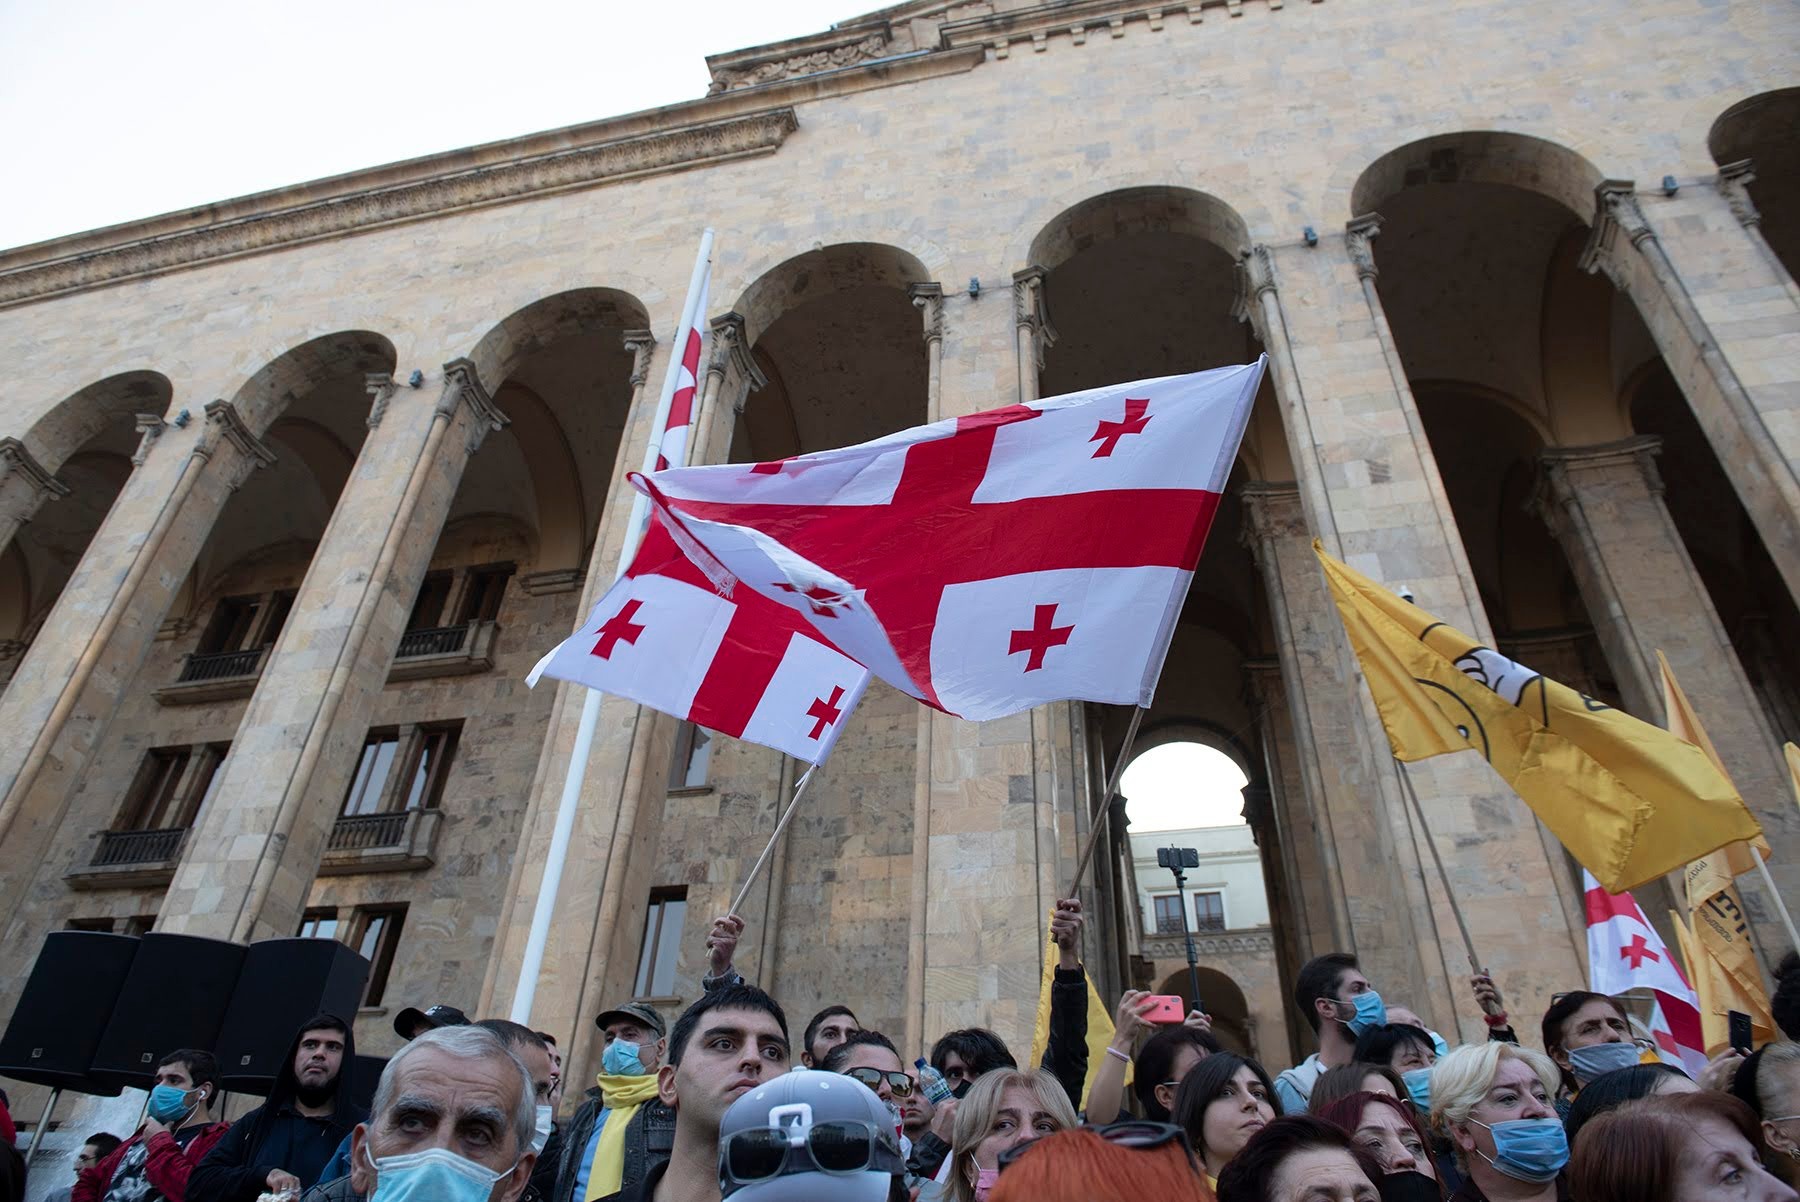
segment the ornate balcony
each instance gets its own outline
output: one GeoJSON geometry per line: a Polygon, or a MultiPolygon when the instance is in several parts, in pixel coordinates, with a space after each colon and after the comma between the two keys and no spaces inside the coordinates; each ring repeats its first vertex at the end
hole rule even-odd
{"type": "Polygon", "coordinates": [[[190,653],[184,657],[176,682],[156,690],[154,697],[162,705],[182,705],[234,699],[251,696],[271,649],[265,646],[257,648],[211,653],[190,653]]]}
{"type": "Polygon", "coordinates": [[[457,626],[411,630],[402,635],[389,676],[389,682],[443,676],[471,674],[492,670],[494,645],[499,628],[494,621],[479,620],[457,626]]]}
{"type": "Polygon", "coordinates": [[[94,850],[65,875],[65,880],[72,888],[87,890],[115,887],[135,887],[147,885],[165,885],[172,879],[188,828],[178,827],[168,829],[95,832],[91,837],[94,850]]]}
{"type": "Polygon", "coordinates": [[[435,863],[434,848],[442,818],[441,811],[434,809],[411,809],[399,811],[340,816],[333,827],[319,869],[319,875],[343,875],[374,872],[415,870],[430,867],[435,863]]]}

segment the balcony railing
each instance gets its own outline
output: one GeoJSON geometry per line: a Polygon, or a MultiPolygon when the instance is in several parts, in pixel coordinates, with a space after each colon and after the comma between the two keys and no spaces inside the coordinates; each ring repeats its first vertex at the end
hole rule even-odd
{"type": "Polygon", "coordinates": [[[185,705],[248,697],[254,690],[267,661],[271,648],[263,646],[249,649],[211,653],[191,653],[185,656],[175,681],[156,690],[153,696],[162,705],[185,705]]]}
{"type": "MultiPolygon", "coordinates": [[[[1222,917],[1210,917],[1197,920],[1187,928],[1192,934],[1207,934],[1224,932],[1227,928],[1222,917]]],[[[1156,934],[1164,936],[1173,935],[1178,936],[1183,933],[1182,919],[1178,916],[1161,916],[1156,921],[1156,934]]]]}
{"type": "Polygon", "coordinates": [[[495,642],[499,628],[495,621],[477,620],[457,626],[413,630],[402,635],[389,676],[390,682],[485,672],[493,668],[495,642]]]}
{"type": "Polygon", "coordinates": [[[356,852],[379,848],[397,847],[403,842],[408,818],[408,811],[343,816],[338,819],[329,837],[328,850],[356,852]]]}
{"type": "Polygon", "coordinates": [[[408,809],[399,811],[341,816],[336,820],[318,870],[320,875],[342,875],[389,871],[406,871],[430,867],[434,862],[435,841],[444,815],[437,809],[408,809]]]}
{"type": "Polygon", "coordinates": [[[1156,934],[1161,935],[1179,935],[1183,933],[1183,926],[1180,916],[1159,916],[1156,921],[1156,934]]]}
{"type": "Polygon", "coordinates": [[[396,655],[397,660],[433,655],[449,655],[462,651],[470,631],[470,625],[466,625],[438,628],[426,628],[406,632],[401,638],[396,655]]]}
{"type": "Polygon", "coordinates": [[[175,857],[188,828],[178,827],[158,830],[103,831],[91,861],[91,867],[106,868],[166,863],[175,857]]]}
{"type": "Polygon", "coordinates": [[[240,650],[204,654],[196,653],[188,655],[178,678],[178,683],[193,683],[257,675],[263,653],[261,647],[240,650]]]}

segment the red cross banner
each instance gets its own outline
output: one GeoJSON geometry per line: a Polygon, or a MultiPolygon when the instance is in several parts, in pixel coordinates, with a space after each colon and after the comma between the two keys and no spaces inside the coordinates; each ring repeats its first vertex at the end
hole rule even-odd
{"type": "Polygon", "coordinates": [[[867,685],[869,672],[824,641],[791,609],[745,589],[726,599],[691,564],[660,525],[652,524],[632,565],[599,602],[581,628],[540,661],[526,680],[532,685],[544,674],[632,700],[733,737],[759,742],[815,764],[826,757],[867,685]]]}
{"type": "Polygon", "coordinates": [[[1654,997],[1652,1032],[1662,1059],[1696,1076],[1707,1063],[1697,998],[1685,975],[1630,893],[1608,894],[1592,875],[1583,871],[1590,961],[1590,986],[1594,992],[1615,996],[1631,992],[1654,997]]]}
{"type": "Polygon", "coordinates": [[[989,720],[1062,698],[1147,706],[1265,369],[1261,359],[1251,364],[1100,388],[934,423],[858,445],[769,463],[700,466],[632,477],[682,548],[720,592],[735,598],[750,592],[776,602],[882,679],[927,704],[967,719],[989,720]]]}
{"type": "MultiPolygon", "coordinates": [[[[687,445],[698,404],[698,382],[703,350],[703,341],[697,318],[695,323],[678,332],[678,344],[681,348],[679,371],[668,417],[658,446],[657,471],[666,470],[669,466],[687,463],[687,445]]],[[[698,316],[705,314],[710,280],[710,262],[700,283],[699,296],[694,311],[698,316]]]]}

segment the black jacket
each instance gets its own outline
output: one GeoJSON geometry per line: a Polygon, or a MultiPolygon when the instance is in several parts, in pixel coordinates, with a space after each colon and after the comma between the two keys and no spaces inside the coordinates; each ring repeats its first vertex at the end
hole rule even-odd
{"type": "MultiPolygon", "coordinates": [[[[651,1099],[640,1107],[625,1129],[621,1193],[632,1197],[632,1188],[652,1179],[651,1170],[669,1159],[673,1147],[676,1119],[675,1111],[658,1099],[651,1099]]],[[[587,1090],[583,1102],[561,1135],[562,1145],[551,1202],[584,1202],[573,1194],[580,1165],[604,1102],[601,1091],[596,1087],[587,1090]]]]}
{"type": "MultiPolygon", "coordinates": [[[[294,1107],[298,1084],[293,1067],[302,1034],[317,1025],[306,1025],[297,1031],[266,1102],[240,1118],[194,1170],[188,1184],[188,1202],[253,1202],[265,1191],[268,1172],[279,1167],[299,1178],[304,1188],[313,1186],[343,1139],[355,1125],[366,1120],[368,1113],[339,1096],[333,1114],[318,1118],[301,1115],[294,1107]]],[[[353,1064],[354,1041],[346,1023],[343,1068],[353,1064]]],[[[337,1081],[341,1092],[345,1080],[342,1068],[337,1081]]]]}

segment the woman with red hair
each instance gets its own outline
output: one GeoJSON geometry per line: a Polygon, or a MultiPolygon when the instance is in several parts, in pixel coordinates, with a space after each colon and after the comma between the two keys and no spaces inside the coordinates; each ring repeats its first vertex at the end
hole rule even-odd
{"type": "Polygon", "coordinates": [[[1106,1128],[1074,1128],[1043,1138],[1009,1153],[990,1202],[1215,1202],[1214,1195],[1203,1182],[1182,1130],[1172,1125],[1126,1121],[1106,1128]]]}
{"type": "Polygon", "coordinates": [[[1318,1116],[1350,1133],[1354,1145],[1370,1153],[1381,1168],[1383,1178],[1379,1184],[1384,1199],[1397,1198],[1417,1199],[1421,1202],[1441,1202],[1444,1196],[1430,1153],[1431,1142],[1427,1131],[1410,1105],[1388,1094],[1363,1091],[1335,1101],[1320,1111],[1318,1116]]]}

